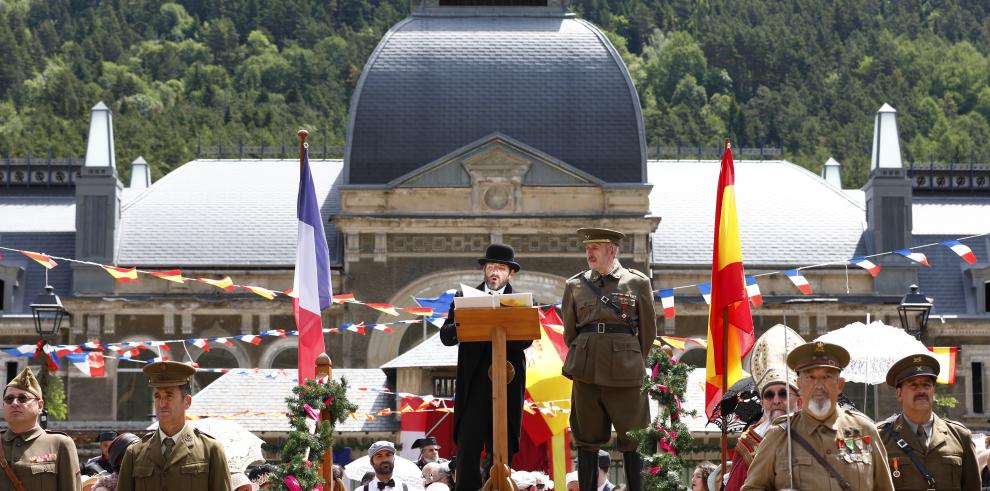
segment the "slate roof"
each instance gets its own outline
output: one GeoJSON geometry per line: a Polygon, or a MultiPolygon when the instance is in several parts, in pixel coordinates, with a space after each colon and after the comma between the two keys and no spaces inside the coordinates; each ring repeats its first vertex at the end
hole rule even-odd
{"type": "Polygon", "coordinates": [[[75,232],[75,196],[6,196],[0,198],[0,233],[12,233],[39,232],[43,233],[60,232],[75,232]]]}
{"type": "MultiPolygon", "coordinates": [[[[75,258],[75,232],[39,232],[7,233],[0,228],[0,246],[22,250],[43,252],[53,256],[75,258]]],[[[5,314],[20,314],[31,315],[30,304],[34,302],[37,296],[44,292],[46,270],[30,259],[20,254],[7,251],[0,251],[4,265],[23,268],[25,277],[21,287],[24,288],[23,303],[5,314]]],[[[60,266],[48,271],[48,282],[59,296],[64,298],[72,293],[72,268],[66,262],[56,259],[60,266]]]]}
{"type": "MultiPolygon", "coordinates": [[[[933,298],[933,304],[931,315],[948,314],[971,314],[978,313],[975,309],[975,299],[971,281],[963,271],[967,265],[960,257],[947,247],[939,245],[918,250],[927,256],[930,267],[917,267],[919,290],[927,296],[933,298]]],[[[990,240],[985,236],[960,241],[972,249],[979,261],[985,265],[990,257],[990,240]]],[[[949,235],[913,235],[914,246],[930,244],[963,237],[963,233],[949,235]]],[[[982,288],[974,294],[984,294],[982,288]]]]}
{"type": "MultiPolygon", "coordinates": [[[[150,188],[122,206],[117,263],[121,265],[226,267],[233,266],[272,267],[292,267],[295,262],[297,228],[296,209],[299,173],[298,160],[194,160],[169,173],[150,188]]],[[[337,188],[342,162],[338,160],[311,160],[311,166],[325,227],[332,265],[341,264],[337,230],[326,220],[339,212],[339,196],[337,188]]]]}
{"type": "MultiPolygon", "coordinates": [[[[787,161],[735,161],[735,189],[743,256],[746,266],[796,266],[843,261],[865,253],[865,211],[862,205],[842,191],[832,187],[817,175],[787,161]]],[[[658,266],[698,266],[711,264],[715,199],[720,163],[716,161],[661,161],[648,161],[649,181],[653,186],[650,196],[651,213],[662,218],[653,238],[652,262],[658,266]]]]}
{"type": "Polygon", "coordinates": [[[457,363],[458,350],[456,346],[446,346],[441,343],[439,332],[423,342],[381,366],[382,369],[417,367],[455,367],[457,363]]]}
{"type": "Polygon", "coordinates": [[[620,57],[601,31],[589,23],[569,16],[538,17],[467,14],[454,16],[413,16],[393,26],[367,61],[352,100],[345,153],[345,184],[383,184],[433,161],[469,143],[499,132],[548,154],[608,182],[637,183],[644,182],[645,140],[638,96],[620,57]]]}
{"type": "MultiPolygon", "coordinates": [[[[292,395],[291,390],[296,385],[297,369],[262,369],[242,374],[236,371],[226,373],[195,395],[188,415],[226,415],[246,410],[273,413],[287,411],[285,399],[292,395]]],[[[395,409],[394,396],[379,392],[355,390],[359,387],[387,389],[385,373],[378,369],[333,369],[334,380],[345,378],[349,386],[355,389],[348,389],[347,396],[350,401],[358,406],[358,412],[373,413],[386,408],[395,409]]],[[[393,416],[377,416],[369,422],[363,417],[357,419],[349,418],[336,427],[336,431],[349,432],[394,432],[399,430],[399,421],[393,416]]],[[[238,416],[235,420],[246,429],[253,432],[287,432],[291,430],[287,419],[284,415],[272,414],[264,416],[238,416]]]]}

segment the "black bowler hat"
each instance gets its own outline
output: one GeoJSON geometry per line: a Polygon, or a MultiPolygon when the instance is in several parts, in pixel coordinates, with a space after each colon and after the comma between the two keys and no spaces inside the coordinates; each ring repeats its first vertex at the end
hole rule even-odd
{"type": "Polygon", "coordinates": [[[424,437],[426,438],[416,439],[411,446],[412,449],[422,448],[433,445],[439,447],[439,446],[435,437],[424,437]]]}
{"type": "Polygon", "coordinates": [[[498,263],[508,265],[515,272],[517,272],[522,268],[518,263],[514,261],[514,250],[510,245],[502,244],[492,244],[487,248],[485,257],[478,259],[479,264],[483,265],[487,263],[498,263]]]}

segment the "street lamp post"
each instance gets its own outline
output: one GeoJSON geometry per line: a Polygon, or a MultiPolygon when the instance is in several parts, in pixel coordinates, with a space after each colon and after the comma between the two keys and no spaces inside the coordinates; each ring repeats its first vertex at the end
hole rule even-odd
{"type": "Polygon", "coordinates": [[[919,287],[916,285],[911,285],[908,292],[903,298],[900,304],[897,308],[902,328],[908,333],[920,340],[926,328],[932,307],[933,299],[927,297],[918,291],[919,287]]]}
{"type": "MultiPolygon", "coordinates": [[[[35,326],[36,333],[41,337],[42,343],[42,347],[47,344],[47,338],[58,334],[61,324],[67,313],[53,287],[47,284],[47,277],[46,280],[45,292],[38,295],[35,300],[30,306],[35,326]]],[[[40,424],[43,429],[47,429],[48,417],[48,413],[47,408],[42,411],[40,418],[40,424]]],[[[49,378],[44,377],[45,381],[49,378]]],[[[48,370],[43,367],[42,370],[48,370]]]]}

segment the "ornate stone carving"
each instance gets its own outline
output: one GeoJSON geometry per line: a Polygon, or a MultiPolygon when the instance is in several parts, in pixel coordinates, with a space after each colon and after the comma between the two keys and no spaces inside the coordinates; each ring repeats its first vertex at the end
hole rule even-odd
{"type": "Polygon", "coordinates": [[[530,160],[503,147],[496,146],[464,160],[462,164],[471,177],[472,185],[471,207],[475,211],[510,212],[519,211],[522,206],[522,185],[523,179],[531,164],[530,160]]]}

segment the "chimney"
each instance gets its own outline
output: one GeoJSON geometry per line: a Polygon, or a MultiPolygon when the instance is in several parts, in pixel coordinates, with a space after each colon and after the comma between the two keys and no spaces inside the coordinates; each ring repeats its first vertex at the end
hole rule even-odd
{"type": "MultiPolygon", "coordinates": [[[[899,140],[896,122],[896,110],[886,103],[876,113],[870,175],[864,188],[867,224],[867,248],[870,253],[888,252],[912,246],[912,192],[911,183],[902,167],[899,140]]],[[[875,291],[882,294],[903,294],[905,285],[917,284],[917,267],[907,259],[894,255],[887,255],[877,259],[884,269],[874,282],[875,291]]]]}
{"type": "Polygon", "coordinates": [[[880,168],[902,168],[902,163],[896,119],[896,110],[885,102],[876,114],[871,161],[871,171],[880,168]]]}
{"type": "Polygon", "coordinates": [[[824,165],[822,169],[822,177],[829,185],[838,190],[842,190],[841,175],[841,168],[840,163],[833,158],[830,157],[824,165]]]}
{"type": "Polygon", "coordinates": [[[151,186],[151,182],[150,167],[146,160],[141,156],[140,156],[132,162],[129,189],[145,189],[151,186]]]}
{"type": "MultiPolygon", "coordinates": [[[[76,224],[75,255],[77,259],[111,265],[115,259],[115,248],[120,219],[120,200],[122,185],[117,177],[111,110],[101,101],[91,109],[90,126],[84,165],[76,182],[76,224]]],[[[77,294],[114,292],[114,280],[103,271],[89,266],[80,266],[73,264],[73,291],[77,294]]]]}

